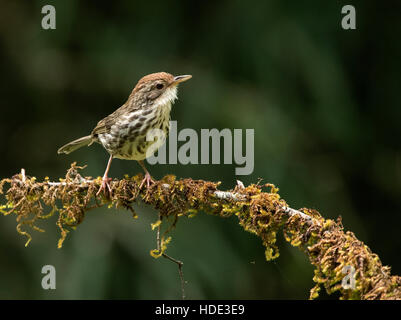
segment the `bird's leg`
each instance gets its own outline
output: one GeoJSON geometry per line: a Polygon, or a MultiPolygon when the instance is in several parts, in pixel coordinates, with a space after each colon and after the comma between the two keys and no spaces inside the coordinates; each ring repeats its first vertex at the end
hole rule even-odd
{"type": "Polygon", "coordinates": [[[105,194],[107,193],[107,190],[111,196],[111,188],[109,183],[112,179],[108,177],[108,173],[110,168],[113,157],[114,156],[110,155],[106,169],[102,179],[102,182],[101,186],[96,194],[97,197],[103,189],[105,194]]]}
{"type": "Polygon", "coordinates": [[[141,183],[140,188],[139,186],[140,190],[145,182],[146,182],[147,188],[149,188],[150,184],[151,184],[155,183],[145,166],[143,161],[141,160],[138,161],[141,166],[145,172],[145,176],[141,183]]]}

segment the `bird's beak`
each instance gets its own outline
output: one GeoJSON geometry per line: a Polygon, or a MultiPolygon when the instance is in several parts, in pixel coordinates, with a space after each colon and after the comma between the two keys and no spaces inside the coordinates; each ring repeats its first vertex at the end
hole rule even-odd
{"type": "Polygon", "coordinates": [[[182,75],[178,76],[175,76],[173,81],[172,84],[175,85],[179,84],[180,83],[188,80],[192,78],[192,75],[182,75]]]}

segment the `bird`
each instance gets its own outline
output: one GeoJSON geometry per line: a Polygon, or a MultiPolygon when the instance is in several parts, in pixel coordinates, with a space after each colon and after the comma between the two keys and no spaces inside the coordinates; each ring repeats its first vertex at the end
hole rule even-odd
{"type": "Polygon", "coordinates": [[[92,131],[90,135],[85,136],[70,142],[58,149],[58,154],[68,154],[82,147],[91,145],[94,143],[100,143],[109,154],[109,159],[102,179],[102,183],[97,193],[98,196],[103,189],[104,194],[111,193],[110,181],[112,180],[108,175],[113,158],[128,160],[136,160],[145,172],[145,176],[140,185],[140,190],[146,182],[147,189],[154,182],[149,172],[145,167],[144,160],[153,154],[162,144],[158,137],[167,137],[169,132],[171,107],[177,98],[177,89],[179,84],[192,78],[192,75],[183,75],[175,76],[166,72],[160,72],[147,75],[140,79],[123,105],[112,113],[98,122],[96,126],[92,131]],[[147,138],[154,130],[162,134],[151,135],[154,139],[147,138]]]}

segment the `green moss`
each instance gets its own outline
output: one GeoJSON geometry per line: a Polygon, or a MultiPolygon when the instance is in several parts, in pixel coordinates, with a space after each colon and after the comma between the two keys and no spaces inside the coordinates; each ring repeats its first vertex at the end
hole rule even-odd
{"type": "MultiPolygon", "coordinates": [[[[171,238],[166,236],[176,224],[179,218],[194,217],[199,211],[222,217],[236,216],[240,225],[247,231],[259,237],[264,245],[266,260],[276,259],[279,255],[279,250],[276,244],[278,232],[283,232],[285,240],[305,253],[309,257],[311,264],[315,267],[313,280],[317,284],[310,290],[310,299],[317,298],[322,287],[329,293],[339,292],[342,299],[401,299],[401,277],[390,275],[390,269],[382,265],[380,259],[351,232],[344,232],[340,218],[336,221],[324,218],[315,210],[304,208],[299,210],[312,218],[313,223],[297,214],[290,215],[283,209],[289,206],[278,194],[278,188],[271,184],[260,185],[254,184],[244,188],[236,187],[232,192],[238,195],[237,200],[220,198],[215,193],[220,183],[189,179],[177,180],[174,175],[168,175],[148,188],[140,190],[139,186],[143,178],[141,174],[131,177],[125,175],[124,179],[111,182],[111,195],[96,195],[101,183],[101,178],[85,182],[78,172],[82,168],[73,163],[66,175],[57,185],[51,184],[46,177],[43,182],[37,182],[35,177],[24,177],[20,174],[0,181],[0,194],[6,184],[10,185],[5,194],[6,203],[0,206],[0,212],[4,215],[16,214],[17,231],[27,238],[26,246],[32,239],[29,229],[44,232],[34,224],[38,219],[45,220],[54,215],[58,215],[57,224],[61,235],[57,246],[61,248],[69,232],[77,227],[84,220],[86,212],[102,206],[124,208],[131,211],[134,218],[138,216],[131,205],[139,199],[158,210],[167,228],[161,238],[161,248],[150,251],[152,257],[159,258],[166,250],[171,238]],[[342,285],[344,266],[352,266],[355,271],[355,289],[344,289],[342,285]]],[[[161,220],[152,224],[152,230],[161,225],[161,220]]]]}

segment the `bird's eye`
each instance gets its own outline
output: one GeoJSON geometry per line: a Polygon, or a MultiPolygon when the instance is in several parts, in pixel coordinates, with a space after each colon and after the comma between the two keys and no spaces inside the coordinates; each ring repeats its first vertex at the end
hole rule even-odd
{"type": "Polygon", "coordinates": [[[156,88],[160,90],[161,89],[163,89],[164,85],[160,83],[159,82],[156,86],[156,88]]]}

